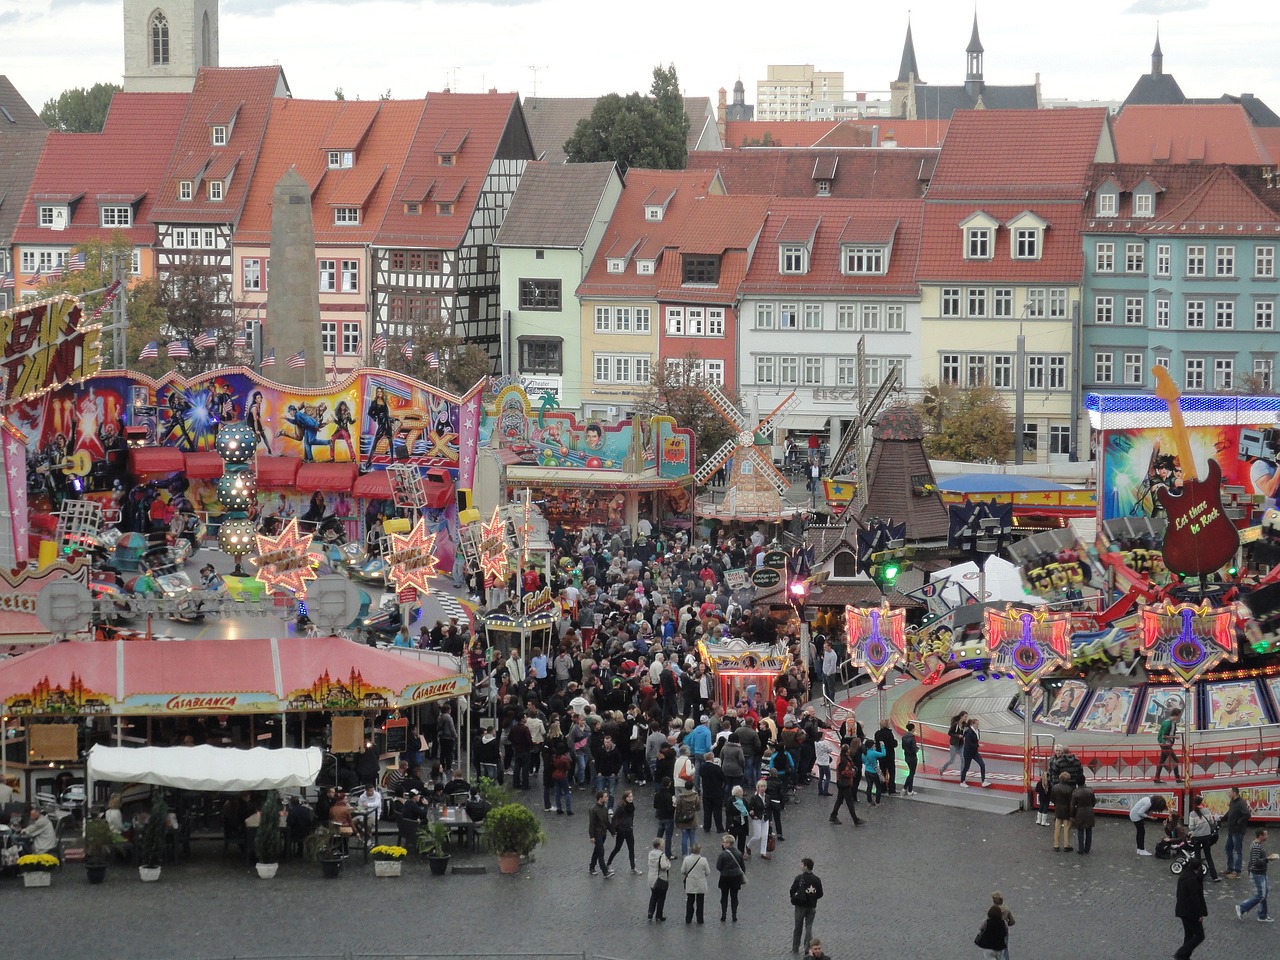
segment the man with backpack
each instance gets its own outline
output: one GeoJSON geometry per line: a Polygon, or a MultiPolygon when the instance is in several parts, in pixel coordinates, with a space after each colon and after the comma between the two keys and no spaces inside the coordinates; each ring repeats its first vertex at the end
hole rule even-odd
{"type": "Polygon", "coordinates": [[[1182,710],[1175,707],[1160,724],[1158,729],[1157,738],[1160,748],[1160,753],[1154,779],[1154,784],[1162,784],[1161,774],[1166,767],[1172,772],[1175,782],[1182,780],[1175,751],[1182,710]]]}
{"type": "Polygon", "coordinates": [[[794,909],[793,943],[792,952],[799,953],[802,933],[804,940],[804,947],[807,952],[812,939],[812,927],[818,901],[823,897],[823,888],[821,880],[813,873],[814,861],[810,858],[806,857],[801,860],[802,872],[794,879],[789,891],[790,901],[794,909]]]}

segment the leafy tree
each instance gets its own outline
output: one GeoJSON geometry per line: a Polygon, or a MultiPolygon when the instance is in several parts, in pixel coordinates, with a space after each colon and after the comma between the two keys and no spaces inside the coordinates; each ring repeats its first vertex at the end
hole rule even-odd
{"type": "Polygon", "coordinates": [[[80,133],[100,133],[104,125],[112,97],[122,89],[118,84],[99,83],[87,89],[73,88],[65,90],[56,98],[48,100],[42,108],[39,115],[50,128],[61,132],[80,133]]]}
{"type": "Polygon", "coordinates": [[[481,347],[467,344],[454,333],[448,321],[442,317],[428,322],[414,338],[389,338],[388,354],[384,361],[374,356],[373,362],[406,374],[460,396],[468,391],[478,382],[487,378],[492,373],[492,364],[488,353],[481,347]],[[434,351],[439,361],[439,369],[432,369],[429,358],[434,351]],[[404,348],[407,342],[412,342],[412,359],[405,357],[404,348]]]}
{"type": "Polygon", "coordinates": [[[176,370],[187,376],[248,361],[247,353],[233,346],[239,328],[231,305],[232,292],[230,279],[215,266],[192,257],[171,266],[162,278],[144,281],[130,293],[127,366],[157,377],[170,370],[176,370]],[[187,359],[172,359],[167,356],[168,343],[186,339],[190,355],[187,359]],[[160,355],[156,360],[138,360],[138,354],[149,341],[157,341],[160,355]],[[195,344],[196,337],[206,333],[214,335],[215,346],[202,348],[195,344]]]}
{"type": "Polygon", "coordinates": [[[920,402],[915,407],[925,423],[937,424],[936,430],[924,439],[926,453],[932,458],[968,462],[1005,462],[1012,452],[1014,443],[1012,419],[1002,395],[991,386],[985,384],[947,394],[948,388],[932,387],[941,402],[920,402]]]}
{"type": "Polygon", "coordinates": [[[579,122],[573,134],[564,146],[569,162],[615,161],[623,171],[633,166],[651,169],[683,169],[687,161],[687,137],[689,126],[675,68],[673,64],[667,68],[655,67],[649,96],[636,92],[627,95],[609,94],[598,100],[590,116],[579,122]]]}
{"type": "MultiPolygon", "coordinates": [[[[702,372],[701,357],[691,351],[681,358],[662,360],[653,367],[650,383],[638,399],[637,410],[643,417],[670,416],[679,427],[686,427],[694,432],[695,452],[699,466],[737,434],[737,430],[712,406],[704,390],[711,383],[702,372]]],[[[739,397],[721,387],[730,402],[737,404],[739,397]]]]}

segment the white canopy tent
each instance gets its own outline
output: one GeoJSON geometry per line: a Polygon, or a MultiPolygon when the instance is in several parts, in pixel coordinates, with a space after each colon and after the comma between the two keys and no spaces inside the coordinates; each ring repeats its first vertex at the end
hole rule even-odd
{"type": "Polygon", "coordinates": [[[89,752],[86,764],[87,787],[96,780],[123,783],[142,783],[196,791],[232,792],[276,789],[314,785],[321,770],[323,754],[318,748],[296,749],[270,749],[259,747],[246,750],[208,746],[143,747],[135,748],[95,745],[89,752]]]}
{"type": "MultiPolygon", "coordinates": [[[[1007,601],[1039,606],[1045,603],[1044,599],[1026,591],[1020,573],[1020,568],[998,556],[990,556],[985,563],[985,597],[978,597],[979,601],[994,602],[1007,601]]],[[[962,585],[977,598],[979,592],[980,572],[975,562],[970,561],[932,573],[932,581],[948,583],[942,590],[942,598],[954,606],[962,603],[962,596],[956,584],[962,585]]]]}

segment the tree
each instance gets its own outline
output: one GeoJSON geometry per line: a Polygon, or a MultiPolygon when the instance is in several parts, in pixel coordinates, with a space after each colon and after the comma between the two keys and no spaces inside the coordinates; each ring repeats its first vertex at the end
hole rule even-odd
{"type": "Polygon", "coordinates": [[[622,96],[613,92],[598,100],[590,116],[580,121],[564,147],[569,162],[615,161],[623,172],[633,166],[651,169],[683,169],[687,161],[687,139],[689,120],[685,112],[675,67],[671,65],[666,68],[655,67],[650,94],[646,96],[638,92],[622,96]]]}
{"type": "Polygon", "coordinates": [[[128,312],[128,367],[155,377],[173,369],[188,377],[221,367],[242,364],[248,360],[247,351],[235,347],[235,339],[240,327],[233,312],[231,280],[215,265],[206,263],[194,256],[171,265],[163,278],[144,281],[131,291],[128,312]],[[169,358],[168,344],[186,340],[189,353],[187,358],[169,358]],[[138,353],[151,341],[157,342],[159,357],[153,360],[138,360],[138,353]],[[214,336],[215,344],[208,347],[197,346],[196,339],[205,334],[214,336]]]}
{"type": "Polygon", "coordinates": [[[78,133],[98,133],[103,129],[112,97],[122,89],[118,84],[99,83],[87,89],[75,88],[65,90],[56,98],[48,100],[40,110],[40,117],[50,128],[61,132],[78,133]]]}
{"type": "Polygon", "coordinates": [[[476,383],[487,378],[492,371],[491,359],[483,347],[468,345],[454,333],[448,321],[443,318],[437,318],[427,322],[413,338],[390,337],[386,359],[374,357],[373,362],[431,384],[460,397],[471,389],[476,383]],[[439,362],[439,369],[432,369],[429,358],[434,352],[439,362]],[[406,343],[412,343],[412,360],[404,355],[406,343]]]}
{"type": "MultiPolygon", "coordinates": [[[[703,390],[711,383],[702,371],[701,356],[691,352],[682,357],[661,361],[653,366],[650,383],[638,399],[637,410],[642,417],[664,416],[671,417],[677,426],[688,428],[694,432],[696,458],[699,466],[738,432],[710,403],[703,390]]],[[[738,397],[722,387],[722,391],[731,402],[738,403],[738,397]]]]}
{"type": "Polygon", "coordinates": [[[1012,420],[1002,395],[991,386],[983,384],[963,390],[956,390],[949,396],[947,387],[932,387],[941,402],[933,403],[922,401],[916,405],[917,412],[926,423],[937,423],[937,429],[923,440],[926,452],[931,458],[969,462],[1004,462],[1012,452],[1014,443],[1012,420]]]}

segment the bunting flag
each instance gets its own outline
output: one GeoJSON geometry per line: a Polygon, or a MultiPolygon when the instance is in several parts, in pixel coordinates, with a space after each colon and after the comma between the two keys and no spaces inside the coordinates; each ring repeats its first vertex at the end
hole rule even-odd
{"type": "Polygon", "coordinates": [[[15,280],[13,272],[8,272],[0,276],[0,289],[15,289],[15,280]]]}
{"type": "Polygon", "coordinates": [[[185,359],[190,357],[190,349],[187,339],[174,341],[169,343],[167,349],[167,357],[170,359],[185,359]]]}
{"type": "Polygon", "coordinates": [[[401,348],[401,352],[407,361],[412,361],[414,354],[413,346],[411,342],[406,341],[401,348]]]}
{"type": "Polygon", "coordinates": [[[83,271],[86,267],[86,254],[82,252],[74,255],[65,262],[64,269],[67,273],[78,272],[83,271]]]}
{"type": "Polygon", "coordinates": [[[276,362],[274,347],[261,359],[260,366],[263,367],[274,366],[276,362]]]}
{"type": "Polygon", "coordinates": [[[216,337],[212,332],[205,331],[198,334],[193,341],[194,346],[200,349],[210,349],[215,347],[217,343],[216,337]]]}
{"type": "Polygon", "coordinates": [[[289,367],[295,369],[299,369],[305,367],[306,363],[305,356],[305,351],[301,350],[287,358],[286,362],[289,367]]]}
{"type": "Polygon", "coordinates": [[[158,359],[159,355],[158,343],[155,341],[149,341],[139,354],[138,359],[141,361],[145,360],[158,359]]]}
{"type": "Polygon", "coordinates": [[[372,353],[375,355],[381,355],[387,350],[388,342],[385,336],[379,335],[374,340],[372,346],[372,353]]]}
{"type": "Polygon", "coordinates": [[[440,361],[438,351],[432,351],[426,358],[429,369],[436,370],[440,369],[440,361]]]}

